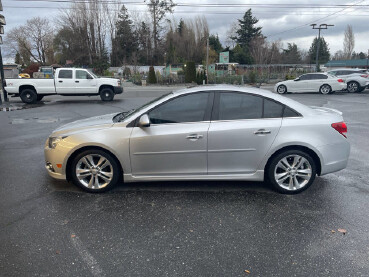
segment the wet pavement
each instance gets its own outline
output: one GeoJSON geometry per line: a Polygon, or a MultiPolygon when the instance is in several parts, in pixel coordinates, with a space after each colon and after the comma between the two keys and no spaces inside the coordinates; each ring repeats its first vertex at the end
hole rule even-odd
{"type": "MultiPolygon", "coordinates": [[[[98,97],[45,97],[45,101],[30,108],[22,108],[0,113],[0,272],[0,276],[369,276],[369,270],[369,108],[369,91],[359,94],[337,93],[333,95],[297,94],[287,96],[305,104],[334,108],[342,111],[349,128],[348,137],[352,147],[348,168],[336,173],[317,178],[313,186],[301,194],[292,196],[282,195],[271,190],[267,184],[254,182],[167,182],[122,184],[109,193],[101,194],[86,194],[69,183],[51,179],[44,168],[43,146],[49,134],[57,127],[72,121],[92,116],[132,109],[172,89],[156,87],[152,88],[132,88],[112,102],[101,102],[98,97]]],[[[12,99],[8,107],[23,107],[19,99],[12,99]]]]}

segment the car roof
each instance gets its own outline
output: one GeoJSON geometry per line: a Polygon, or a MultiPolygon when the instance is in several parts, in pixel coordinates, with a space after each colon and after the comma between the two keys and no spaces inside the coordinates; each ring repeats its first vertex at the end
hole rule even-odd
{"type": "Polygon", "coordinates": [[[362,71],[367,69],[362,69],[356,68],[358,69],[348,68],[342,68],[338,69],[334,69],[329,71],[343,71],[341,70],[350,71],[362,71]]]}

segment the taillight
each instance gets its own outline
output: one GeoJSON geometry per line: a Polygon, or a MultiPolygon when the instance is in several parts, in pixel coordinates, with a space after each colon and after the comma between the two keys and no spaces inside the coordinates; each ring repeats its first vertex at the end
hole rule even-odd
{"type": "Polygon", "coordinates": [[[121,86],[121,81],[122,80],[118,79],[118,86],[121,86]]]}
{"type": "Polygon", "coordinates": [[[341,83],[345,82],[342,80],[344,79],[338,79],[337,81],[341,83]]]}
{"type": "Polygon", "coordinates": [[[359,75],[364,78],[368,78],[369,76],[369,75],[359,75]]]}
{"type": "Polygon", "coordinates": [[[345,122],[339,122],[337,123],[332,123],[331,126],[342,135],[347,138],[346,134],[347,132],[347,126],[345,122]]]}

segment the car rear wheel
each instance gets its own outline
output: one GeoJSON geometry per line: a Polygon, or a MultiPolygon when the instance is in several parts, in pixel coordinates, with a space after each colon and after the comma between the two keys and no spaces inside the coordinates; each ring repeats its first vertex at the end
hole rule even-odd
{"type": "Polygon", "coordinates": [[[304,152],[299,150],[289,150],[279,154],[272,159],[270,164],[267,170],[267,176],[274,189],[281,193],[290,194],[295,194],[303,191],[307,189],[314,181],[316,174],[316,166],[314,161],[311,156],[304,152]]]}
{"type": "Polygon", "coordinates": [[[112,89],[108,88],[103,88],[100,92],[100,97],[102,101],[112,101],[114,97],[114,93],[112,89]]]}
{"type": "Polygon", "coordinates": [[[353,82],[349,82],[347,85],[347,88],[348,92],[353,93],[359,92],[360,88],[360,86],[358,82],[352,81],[353,82]]]}
{"type": "Polygon", "coordinates": [[[37,95],[36,91],[35,91],[31,89],[23,89],[20,94],[20,97],[23,102],[27,104],[32,104],[36,103],[37,99],[37,95]]]}
{"type": "Polygon", "coordinates": [[[77,155],[72,162],[71,170],[72,170],[71,174],[72,178],[74,184],[86,191],[91,192],[104,192],[113,188],[118,182],[120,180],[121,170],[119,165],[115,158],[108,153],[104,151],[98,150],[87,150],[77,155]]]}
{"type": "Polygon", "coordinates": [[[330,85],[325,84],[321,86],[319,91],[320,91],[321,94],[328,94],[332,92],[332,89],[330,85]]]}
{"type": "Polygon", "coordinates": [[[284,85],[279,85],[277,88],[277,92],[280,94],[284,94],[287,93],[287,87],[284,85]]]}

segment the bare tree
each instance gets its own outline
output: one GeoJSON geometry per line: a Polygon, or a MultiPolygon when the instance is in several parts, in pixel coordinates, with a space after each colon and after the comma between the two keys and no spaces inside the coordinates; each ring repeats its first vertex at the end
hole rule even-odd
{"type": "Polygon", "coordinates": [[[152,31],[154,46],[154,62],[157,62],[158,58],[158,47],[160,36],[162,25],[161,25],[163,20],[164,20],[167,13],[172,13],[175,5],[172,0],[145,0],[147,3],[152,19],[152,25],[153,31],[152,31]]]}
{"type": "Polygon", "coordinates": [[[42,65],[53,62],[53,39],[54,33],[49,21],[45,18],[36,17],[26,21],[28,22],[24,26],[18,27],[12,29],[8,32],[5,40],[8,49],[13,53],[19,53],[24,61],[29,58],[42,65]]]}
{"type": "Polygon", "coordinates": [[[355,44],[355,39],[352,27],[351,25],[347,25],[347,27],[344,33],[344,40],[343,45],[345,58],[347,59],[351,59],[352,54],[355,44]]]}

